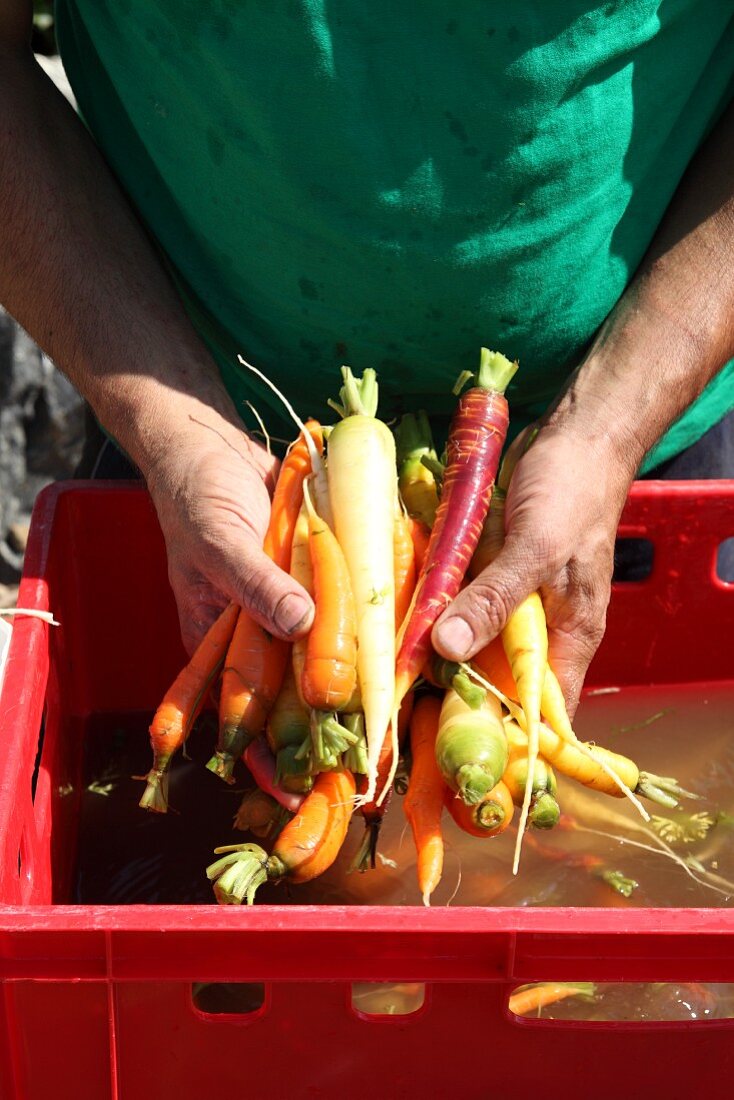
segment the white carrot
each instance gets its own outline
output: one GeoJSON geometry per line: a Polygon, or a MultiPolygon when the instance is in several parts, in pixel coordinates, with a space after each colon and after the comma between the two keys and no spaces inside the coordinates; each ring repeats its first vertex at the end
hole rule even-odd
{"type": "Polygon", "coordinates": [[[379,756],[388,730],[395,692],[395,602],[393,552],[396,461],[394,438],[387,426],[376,418],[377,388],[375,372],[368,369],[358,382],[346,366],[342,371],[341,405],[333,404],[344,418],[335,426],[328,439],[327,476],[336,534],[348,565],[357,612],[358,650],[358,676],[365,717],[368,746],[368,787],[360,801],[368,802],[374,799],[379,756]]]}

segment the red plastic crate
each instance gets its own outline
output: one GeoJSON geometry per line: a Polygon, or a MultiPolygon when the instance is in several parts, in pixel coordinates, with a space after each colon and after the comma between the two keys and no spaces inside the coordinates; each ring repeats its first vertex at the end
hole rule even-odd
{"type": "MultiPolygon", "coordinates": [[[[79,482],[47,489],[36,504],[19,604],[54,611],[63,625],[53,630],[34,620],[17,620],[0,708],[0,1097],[33,1100],[50,1094],[82,1100],[135,1100],[153,1090],[158,1100],[186,1100],[212,1094],[269,1098],[446,1096],[528,1095],[554,1081],[568,1098],[657,1095],[704,1095],[734,1068],[734,1021],[606,1024],[519,1020],[507,1013],[507,997],[516,984],[537,980],[655,981],[734,981],[734,910],[477,909],[257,906],[252,909],[199,906],[74,906],[66,904],[74,852],[76,803],[59,791],[78,770],[85,725],[94,714],[152,710],[182,661],[174,604],[167,584],[162,540],[148,496],[138,487],[79,482]],[[426,1004],[412,1016],[364,1018],[350,1007],[353,981],[426,981],[426,1004]],[[191,982],[265,982],[265,1004],[250,1016],[205,1016],[192,1003],[191,982]],[[46,731],[35,796],[31,785],[42,717],[46,731]]],[[[734,588],[715,577],[715,548],[734,533],[734,482],[638,483],[626,508],[620,534],[654,542],[655,566],[647,581],[615,587],[606,638],[589,675],[588,685],[731,681],[734,693],[734,588]]]]}

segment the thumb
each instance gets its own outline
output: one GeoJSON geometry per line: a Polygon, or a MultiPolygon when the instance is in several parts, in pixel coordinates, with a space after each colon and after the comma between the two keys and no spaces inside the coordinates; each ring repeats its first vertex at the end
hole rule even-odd
{"type": "Polygon", "coordinates": [[[192,653],[208,628],[230,599],[243,608],[270,633],[279,638],[290,639],[300,636],[309,629],[313,618],[313,602],[305,590],[271,561],[252,537],[241,535],[227,540],[227,544],[208,545],[204,568],[199,568],[182,552],[169,555],[169,577],[178,608],[183,641],[188,652],[192,653]]]}
{"type": "Polygon", "coordinates": [[[545,563],[535,551],[534,543],[518,532],[509,536],[497,557],[475,580],[462,590],[437,621],[432,631],[432,643],[437,652],[446,659],[454,661],[468,660],[501,632],[515,608],[529,595],[538,589],[545,572],[545,563]]]}
{"type": "Polygon", "coordinates": [[[217,571],[217,585],[244,609],[270,633],[279,638],[289,640],[302,636],[311,627],[314,611],[313,601],[305,589],[272,561],[253,540],[243,539],[223,551],[221,566],[217,571]]]}

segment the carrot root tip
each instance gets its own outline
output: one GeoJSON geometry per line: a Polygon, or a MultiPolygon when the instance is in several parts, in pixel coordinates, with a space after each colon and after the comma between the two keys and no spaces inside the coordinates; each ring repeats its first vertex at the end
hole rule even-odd
{"type": "Polygon", "coordinates": [[[168,809],[168,771],[161,769],[151,769],[146,778],[147,782],[145,790],[139,802],[140,807],[151,812],[160,813],[166,813],[168,809]]]}
{"type": "Polygon", "coordinates": [[[214,893],[219,904],[241,904],[244,900],[250,906],[253,902],[256,891],[268,878],[268,855],[262,848],[253,844],[241,844],[215,849],[215,854],[224,853],[221,858],[207,867],[206,873],[209,880],[213,883],[214,893]]]}
{"type": "Polygon", "coordinates": [[[485,795],[496,785],[496,781],[480,765],[468,764],[460,767],[456,773],[455,779],[459,796],[467,805],[472,806],[482,801],[485,795]]]}

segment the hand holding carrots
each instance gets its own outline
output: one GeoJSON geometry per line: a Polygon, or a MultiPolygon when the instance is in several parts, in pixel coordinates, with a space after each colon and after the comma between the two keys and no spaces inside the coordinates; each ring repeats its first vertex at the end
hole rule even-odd
{"type": "Polygon", "coordinates": [[[592,441],[549,427],[542,427],[530,448],[519,460],[512,477],[505,506],[505,543],[497,558],[457,596],[433,630],[433,644],[450,661],[470,658],[501,632],[513,610],[532,592],[541,591],[548,625],[549,660],[560,681],[571,716],[575,711],[586,670],[603,635],[612,574],[614,541],[621,512],[633,475],[606,440],[592,441]]]}
{"type": "Polygon", "coordinates": [[[170,580],[178,607],[184,644],[191,654],[212,622],[231,599],[249,612],[275,636],[291,638],[308,628],[313,611],[312,601],[300,587],[268,559],[262,548],[270,511],[270,499],[278,463],[240,429],[224,435],[229,426],[224,422],[219,433],[191,426],[191,440],[167,449],[147,473],[147,480],[167,546],[170,580]]]}

